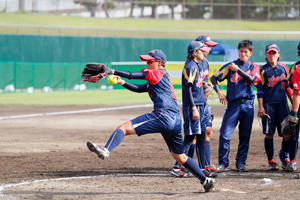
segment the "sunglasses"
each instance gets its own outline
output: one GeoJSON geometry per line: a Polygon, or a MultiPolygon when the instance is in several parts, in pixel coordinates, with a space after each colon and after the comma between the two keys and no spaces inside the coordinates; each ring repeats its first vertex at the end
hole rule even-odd
{"type": "Polygon", "coordinates": [[[147,63],[149,65],[157,61],[155,60],[148,60],[147,63]]]}

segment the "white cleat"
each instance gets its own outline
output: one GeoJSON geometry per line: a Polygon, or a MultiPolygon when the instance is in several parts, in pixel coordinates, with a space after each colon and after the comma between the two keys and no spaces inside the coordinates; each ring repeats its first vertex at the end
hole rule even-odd
{"type": "Polygon", "coordinates": [[[98,156],[99,158],[103,159],[103,160],[108,158],[110,154],[110,152],[105,148],[103,148],[95,144],[90,141],[88,141],[87,144],[88,149],[92,152],[95,152],[98,156]]]}
{"type": "Polygon", "coordinates": [[[207,177],[204,182],[203,185],[203,186],[205,190],[205,192],[211,192],[214,187],[215,180],[213,178],[209,178],[207,177]]]}

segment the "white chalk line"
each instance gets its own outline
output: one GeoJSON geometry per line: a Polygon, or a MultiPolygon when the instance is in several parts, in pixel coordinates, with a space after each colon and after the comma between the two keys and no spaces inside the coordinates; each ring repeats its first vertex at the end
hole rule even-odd
{"type": "Polygon", "coordinates": [[[120,110],[129,109],[140,108],[149,107],[153,107],[153,104],[143,104],[141,105],[131,105],[127,106],[111,107],[102,108],[94,109],[89,109],[73,111],[54,112],[43,113],[27,114],[23,115],[5,116],[0,117],[0,120],[16,119],[25,118],[37,117],[48,116],[62,115],[71,114],[87,113],[94,112],[100,112],[107,111],[120,110]]]}
{"type": "Polygon", "coordinates": [[[121,173],[119,174],[109,174],[105,175],[87,176],[68,177],[62,178],[58,178],[46,179],[27,181],[23,181],[19,183],[12,184],[8,184],[0,186],[0,197],[3,197],[4,195],[3,191],[7,189],[7,188],[11,188],[20,186],[33,184],[38,183],[42,183],[50,181],[64,181],[80,179],[90,179],[95,178],[114,177],[127,177],[142,176],[170,176],[170,174],[168,173],[159,173],[137,174],[127,174],[121,173]]]}
{"type": "MultiPolygon", "coordinates": [[[[37,183],[41,183],[51,181],[64,181],[80,179],[105,178],[103,177],[131,177],[138,176],[142,177],[149,176],[172,176],[168,173],[145,173],[141,174],[141,173],[137,174],[127,173],[119,173],[117,174],[96,175],[94,176],[78,176],[72,177],[58,178],[46,179],[27,181],[23,181],[19,183],[9,184],[4,185],[0,186],[0,197],[3,197],[4,195],[3,191],[9,188],[16,187],[24,185],[28,185],[37,183]]],[[[284,177],[295,178],[299,178],[300,176],[299,174],[293,174],[267,173],[233,173],[227,172],[225,173],[221,173],[218,175],[223,176],[238,176],[255,178],[266,177],[284,177]]],[[[239,193],[244,193],[240,191],[223,188],[222,187],[221,191],[239,193]]]]}

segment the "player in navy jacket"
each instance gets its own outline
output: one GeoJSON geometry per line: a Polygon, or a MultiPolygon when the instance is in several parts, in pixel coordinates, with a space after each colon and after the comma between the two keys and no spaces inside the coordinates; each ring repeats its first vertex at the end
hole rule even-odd
{"type": "MultiPolygon", "coordinates": [[[[299,61],[292,65],[288,79],[290,84],[290,86],[293,90],[293,97],[292,102],[293,102],[291,110],[290,115],[295,116],[297,115],[299,119],[300,117],[300,112],[299,108],[300,102],[300,60],[299,61]]],[[[296,133],[292,134],[290,140],[289,150],[290,162],[286,168],[285,169],[286,171],[293,172],[297,169],[296,166],[296,159],[298,148],[299,135],[300,133],[299,125],[298,123],[296,133]]],[[[300,43],[299,41],[298,48],[298,57],[300,58],[300,43]]]]}
{"type": "Polygon", "coordinates": [[[120,78],[118,78],[118,82],[126,88],[135,92],[148,92],[149,95],[154,104],[154,108],[153,112],[144,114],[122,124],[112,133],[104,148],[97,145],[89,141],[87,145],[90,151],[96,153],[101,159],[105,159],[109,157],[111,151],[120,144],[124,137],[128,135],[136,135],[140,136],[151,133],[161,133],[173,157],[174,158],[197,177],[203,185],[206,192],[211,191],[214,184],[214,179],[206,177],[194,160],[185,155],[182,140],[182,122],[172,82],[171,82],[168,74],[164,67],[166,60],[165,54],[160,50],[152,50],[146,55],[141,55],[140,59],[147,62],[148,68],[144,69],[140,72],[132,72],[117,70],[112,70],[112,74],[131,79],[143,79],[147,81],[145,84],[139,85],[126,82],[120,78]]]}
{"type": "Polygon", "coordinates": [[[286,79],[289,73],[289,68],[285,65],[279,62],[278,61],[280,57],[280,47],[276,44],[270,44],[266,46],[266,57],[267,63],[261,67],[260,72],[261,81],[257,85],[257,93],[258,103],[259,107],[258,116],[262,118],[263,134],[265,134],[264,145],[268,160],[270,170],[279,170],[278,165],[274,158],[274,147],[273,138],[276,128],[279,136],[283,137],[282,140],[281,149],[279,153],[279,156],[282,163],[282,168],[285,169],[290,162],[289,157],[289,135],[282,135],[281,128],[281,123],[289,113],[289,109],[286,95],[286,91],[291,98],[292,92],[288,84],[286,79]]]}
{"type": "Polygon", "coordinates": [[[224,171],[229,165],[229,159],[228,159],[230,148],[230,141],[234,130],[239,121],[239,143],[236,158],[236,167],[239,172],[247,172],[246,163],[248,154],[250,138],[254,114],[254,101],[255,95],[252,86],[260,81],[259,66],[248,60],[252,54],[252,48],[253,50],[252,42],[248,40],[243,40],[238,44],[239,58],[232,63],[228,63],[221,67],[211,78],[211,82],[214,86],[214,88],[218,95],[220,102],[224,104],[228,103],[223,119],[220,131],[219,144],[219,151],[218,158],[219,164],[218,168],[220,172],[224,171]],[[227,79],[227,95],[225,96],[218,87],[217,81],[223,81],[227,79]]]}

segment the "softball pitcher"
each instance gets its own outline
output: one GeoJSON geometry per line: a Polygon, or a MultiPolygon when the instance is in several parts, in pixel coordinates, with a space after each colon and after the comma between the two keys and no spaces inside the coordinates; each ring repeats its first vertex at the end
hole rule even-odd
{"type": "MultiPolygon", "coordinates": [[[[126,71],[105,69],[103,77],[107,74],[112,74],[131,79],[142,79],[147,81],[145,84],[139,85],[126,82],[120,78],[118,78],[118,83],[130,90],[136,92],[148,92],[149,95],[154,104],[154,109],[152,113],[147,113],[124,123],[121,125],[114,131],[104,147],[101,147],[89,141],[87,145],[90,151],[95,153],[102,159],[108,158],[113,149],[117,147],[122,141],[125,136],[132,135],[136,135],[140,136],[151,133],[161,133],[174,159],[176,160],[191,172],[200,180],[206,192],[211,191],[214,185],[214,179],[206,177],[194,160],[185,155],[182,140],[182,125],[180,113],[178,106],[174,89],[167,72],[164,68],[166,57],[164,53],[160,50],[152,50],[146,55],[141,55],[140,59],[147,62],[148,68],[144,69],[140,72],[130,72],[126,71]]],[[[92,70],[85,70],[86,72],[90,72],[92,70]]]]}

